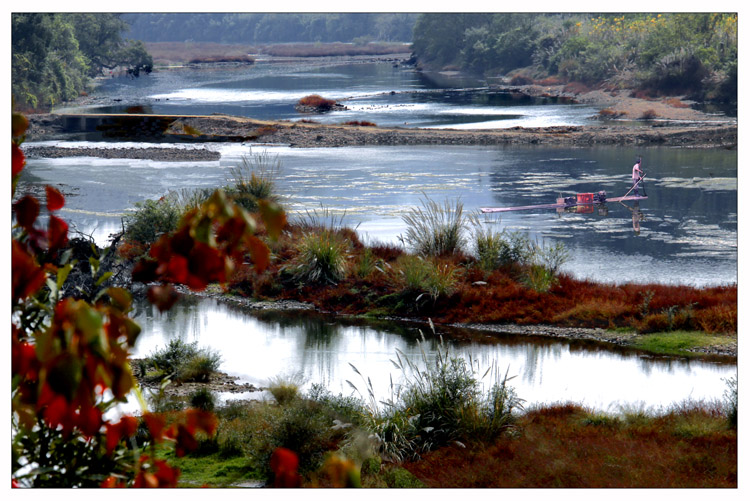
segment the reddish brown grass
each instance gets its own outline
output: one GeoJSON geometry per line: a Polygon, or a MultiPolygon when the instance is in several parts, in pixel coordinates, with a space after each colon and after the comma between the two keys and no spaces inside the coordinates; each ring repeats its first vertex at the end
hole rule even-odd
{"type": "MultiPolygon", "coordinates": [[[[501,438],[488,446],[446,447],[424,455],[422,460],[406,464],[406,468],[429,487],[460,488],[490,487],[494,488],[551,487],[594,488],[622,488],[626,487],[659,488],[696,487],[737,488],[737,431],[717,425],[715,431],[705,431],[696,436],[675,433],[677,423],[692,419],[680,412],[660,418],[650,418],[638,425],[610,420],[598,424],[585,420],[589,413],[571,403],[528,411],[519,421],[520,432],[517,436],[501,438]]],[[[709,410],[697,409],[689,412],[698,420],[719,419],[709,410]]]]}
{"type": "Polygon", "coordinates": [[[148,51],[152,56],[156,64],[170,64],[210,62],[239,62],[248,63],[253,62],[253,58],[247,55],[257,51],[253,46],[239,44],[224,44],[209,42],[149,42],[145,44],[148,51]]]}
{"type": "Polygon", "coordinates": [[[539,85],[546,86],[554,86],[563,84],[563,82],[561,78],[557,76],[550,76],[543,79],[536,81],[535,83],[539,85]]]}
{"type": "Polygon", "coordinates": [[[682,101],[681,99],[677,98],[669,98],[664,100],[665,104],[675,108],[690,108],[690,105],[682,101]]]}
{"type": "Polygon", "coordinates": [[[330,109],[336,104],[335,100],[324,98],[316,94],[312,94],[314,95],[309,95],[302,98],[298,101],[298,105],[305,106],[323,109],[330,109]]]}
{"type": "Polygon", "coordinates": [[[358,126],[366,126],[375,127],[376,125],[375,123],[368,121],[348,121],[343,123],[343,125],[358,126]]]}
{"type": "Polygon", "coordinates": [[[567,93],[580,94],[590,92],[591,88],[585,84],[581,82],[571,82],[566,84],[563,90],[567,93]]]}
{"type": "Polygon", "coordinates": [[[604,118],[610,118],[612,119],[621,117],[625,115],[626,115],[626,113],[621,111],[618,111],[607,108],[608,109],[603,109],[598,112],[599,117],[604,118]]]}
{"type": "Polygon", "coordinates": [[[640,118],[646,120],[651,120],[657,117],[658,116],[655,110],[650,108],[648,109],[643,111],[640,118]]]}
{"type": "MultiPolygon", "coordinates": [[[[709,333],[737,334],[737,286],[727,286],[700,288],[686,286],[655,284],[629,284],[615,285],[575,279],[565,274],[558,276],[558,282],[546,293],[537,293],[518,281],[523,270],[516,265],[486,273],[476,268],[470,256],[456,255],[437,260],[440,266],[446,265],[460,271],[453,295],[449,298],[441,297],[429,310],[411,311],[420,318],[428,314],[434,322],[445,324],[466,322],[488,323],[546,324],[577,327],[627,328],[645,332],[673,329],[703,331],[709,333]]],[[[285,286],[280,269],[297,257],[296,248],[302,229],[293,225],[288,227],[277,241],[270,242],[274,258],[268,273],[280,277],[275,286],[264,282],[263,296],[306,301],[326,311],[364,314],[374,309],[378,310],[396,303],[383,303],[383,298],[400,294],[399,281],[391,279],[398,259],[405,254],[404,249],[398,245],[378,243],[368,246],[373,256],[387,264],[381,272],[369,274],[364,280],[352,274],[336,286],[319,286],[309,290],[285,286]],[[349,295],[350,290],[361,291],[349,295]]],[[[365,247],[353,229],[343,229],[338,232],[351,243],[349,261],[354,264],[361,260],[365,247]]],[[[243,293],[258,294],[259,285],[243,285],[243,293]]],[[[263,226],[259,223],[259,233],[263,234],[263,226]]]]}

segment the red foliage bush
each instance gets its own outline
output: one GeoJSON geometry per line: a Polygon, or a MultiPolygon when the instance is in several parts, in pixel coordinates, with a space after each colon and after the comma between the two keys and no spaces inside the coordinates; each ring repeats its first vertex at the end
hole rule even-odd
{"type": "Polygon", "coordinates": [[[297,102],[301,106],[316,108],[324,110],[330,109],[336,104],[335,100],[324,98],[316,94],[303,97],[297,102]]]}

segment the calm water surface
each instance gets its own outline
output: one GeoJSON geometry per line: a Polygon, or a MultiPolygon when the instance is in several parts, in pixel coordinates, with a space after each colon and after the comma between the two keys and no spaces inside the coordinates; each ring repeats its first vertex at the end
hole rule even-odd
{"type": "MultiPolygon", "coordinates": [[[[145,328],[135,352],[136,357],[146,356],[165,346],[170,338],[212,347],[223,357],[222,370],[258,386],[265,386],[273,376],[301,374],[309,384],[322,383],[335,394],[353,394],[349,381],[366,396],[366,387],[351,365],[372,382],[377,398],[386,399],[390,394],[390,383],[399,384],[403,375],[390,361],[396,359],[397,349],[423,368],[419,327],[382,324],[372,325],[342,322],[303,313],[254,315],[236,306],[213,301],[187,298],[163,315],[149,305],[141,305],[135,319],[145,328]]],[[[542,338],[519,339],[510,335],[493,342],[474,341],[448,344],[451,354],[476,361],[480,375],[494,363],[500,372],[515,376],[511,383],[526,403],[578,402],[596,409],[615,412],[624,409],[659,409],[690,399],[698,401],[720,399],[726,387],[724,380],[736,373],[737,365],[652,357],[638,352],[606,349],[596,343],[559,341],[542,338]]],[[[429,363],[434,362],[439,339],[432,337],[427,328],[424,348],[429,363]]],[[[266,393],[251,394],[250,398],[263,398],[266,393]]]]}

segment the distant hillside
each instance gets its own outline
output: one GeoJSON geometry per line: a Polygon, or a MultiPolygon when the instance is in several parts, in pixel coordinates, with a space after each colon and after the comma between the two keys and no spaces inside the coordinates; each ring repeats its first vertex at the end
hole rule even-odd
{"type": "Polygon", "coordinates": [[[649,96],[670,95],[688,95],[697,100],[712,100],[737,103],[737,13],[628,13],[624,14],[544,13],[491,13],[421,14],[415,25],[412,46],[419,67],[425,69],[460,70],[491,76],[507,76],[519,83],[539,81],[575,82],[614,89],[632,89],[649,96]]]}
{"type": "Polygon", "coordinates": [[[128,37],[146,42],[180,42],[187,41],[247,44],[302,42],[363,42],[372,41],[411,42],[413,29],[418,14],[402,13],[353,13],[339,14],[329,13],[307,14],[283,13],[272,14],[254,13],[127,13],[120,17],[132,27],[128,37]]]}

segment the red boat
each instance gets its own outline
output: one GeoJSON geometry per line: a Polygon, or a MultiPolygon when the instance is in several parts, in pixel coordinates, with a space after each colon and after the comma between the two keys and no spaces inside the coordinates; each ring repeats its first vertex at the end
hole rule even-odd
{"type": "Polygon", "coordinates": [[[628,195],[620,197],[607,198],[606,192],[600,191],[597,193],[579,193],[571,197],[558,198],[556,203],[533,205],[512,207],[496,208],[481,208],[481,213],[493,213],[535,209],[584,209],[577,212],[588,212],[588,209],[593,210],[593,206],[604,204],[611,202],[636,201],[644,200],[648,198],[647,196],[633,195],[628,195]]]}

